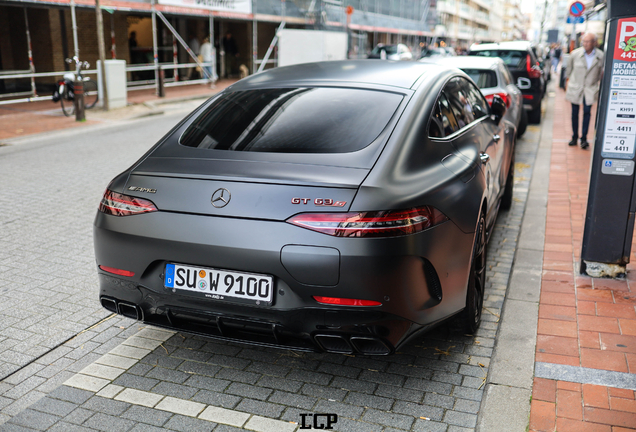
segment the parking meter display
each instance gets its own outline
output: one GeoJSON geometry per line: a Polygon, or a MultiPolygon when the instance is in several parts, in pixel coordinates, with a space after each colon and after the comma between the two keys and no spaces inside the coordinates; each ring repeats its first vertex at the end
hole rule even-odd
{"type": "MultiPolygon", "coordinates": [[[[617,38],[615,42],[610,89],[608,97],[608,105],[601,156],[606,158],[610,157],[622,159],[631,159],[635,156],[636,132],[636,86],[636,18],[619,19],[617,38]]],[[[602,172],[607,175],[611,172],[602,172]]]]}

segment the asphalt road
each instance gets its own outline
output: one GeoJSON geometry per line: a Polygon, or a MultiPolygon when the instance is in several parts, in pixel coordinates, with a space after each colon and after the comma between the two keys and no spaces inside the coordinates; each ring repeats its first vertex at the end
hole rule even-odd
{"type": "Polygon", "coordinates": [[[101,196],[110,179],[133,163],[197,103],[191,102],[168,107],[165,115],[140,120],[88,127],[15,141],[0,148],[0,388],[0,422],[2,430],[20,426],[36,430],[153,430],[232,430],[232,426],[264,430],[294,430],[311,413],[338,414],[335,430],[375,430],[454,431],[475,430],[514,253],[540,133],[540,128],[532,125],[517,146],[514,208],[500,215],[489,246],[489,268],[483,325],[475,337],[465,336],[442,326],[415,341],[394,356],[380,358],[292,352],[213,341],[184,334],[153,333],[129,319],[114,316],[100,307],[92,243],[92,223],[101,196]]]}

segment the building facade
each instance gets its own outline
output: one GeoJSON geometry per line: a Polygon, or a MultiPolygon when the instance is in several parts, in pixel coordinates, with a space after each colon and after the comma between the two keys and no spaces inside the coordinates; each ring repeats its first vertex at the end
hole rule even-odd
{"type": "MultiPolygon", "coordinates": [[[[194,47],[210,35],[216,49],[218,77],[233,73],[238,74],[237,65],[245,65],[251,73],[255,71],[268,50],[282,21],[286,28],[329,30],[347,32],[350,40],[349,53],[351,58],[364,57],[377,43],[404,43],[416,50],[432,38],[436,22],[436,0],[144,0],[100,0],[104,25],[103,39],[108,58],[123,59],[129,66],[154,64],[156,55],[159,65],[192,63],[192,58],[179,39],[194,47]],[[235,53],[231,61],[233,70],[225,66],[225,51],[230,48],[222,41],[230,32],[235,53]]],[[[0,0],[0,97],[29,92],[30,79],[10,78],[20,74],[67,71],[72,67],[64,61],[75,54],[95,67],[98,57],[98,40],[94,0],[0,0]],[[77,25],[73,28],[74,17],[77,25]]],[[[54,76],[37,76],[34,83],[39,92],[50,94],[61,74],[54,76]]],[[[192,77],[194,68],[178,68],[165,70],[167,80],[186,80],[192,77]]],[[[154,81],[154,70],[149,69],[129,72],[129,81],[142,83],[154,81]]]]}
{"type": "Polygon", "coordinates": [[[497,2],[494,0],[438,0],[437,5],[437,10],[439,26],[436,33],[444,41],[457,49],[467,48],[473,43],[497,41],[496,36],[491,31],[492,15],[493,5],[497,2]]]}

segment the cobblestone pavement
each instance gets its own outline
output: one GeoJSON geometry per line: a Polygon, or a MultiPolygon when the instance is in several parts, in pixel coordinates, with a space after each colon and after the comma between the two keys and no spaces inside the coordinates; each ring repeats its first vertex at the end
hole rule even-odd
{"type": "Polygon", "coordinates": [[[513,209],[501,213],[487,249],[489,267],[483,324],[475,337],[458,334],[444,325],[414,341],[390,358],[292,352],[220,342],[180,333],[161,333],[122,317],[110,315],[98,304],[91,224],[102,192],[111,177],[131,164],[184,113],[84,131],[80,136],[71,132],[0,149],[0,227],[0,377],[0,430],[131,430],[224,431],[242,427],[259,431],[296,429],[302,413],[336,413],[339,417],[335,430],[365,431],[398,430],[457,432],[475,428],[526,199],[541,128],[532,125],[517,145],[513,209]]]}

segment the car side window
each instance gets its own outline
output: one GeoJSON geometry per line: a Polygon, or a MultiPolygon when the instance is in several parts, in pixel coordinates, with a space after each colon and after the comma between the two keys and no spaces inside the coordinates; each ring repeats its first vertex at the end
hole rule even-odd
{"type": "Polygon", "coordinates": [[[429,121],[428,132],[428,136],[431,138],[442,138],[445,136],[441,111],[438,103],[436,103],[434,107],[433,112],[429,121]]]}
{"type": "Polygon", "coordinates": [[[442,93],[435,105],[429,124],[429,137],[434,138],[442,138],[451,135],[459,129],[448,100],[444,94],[442,93]]]}
{"type": "Polygon", "coordinates": [[[472,109],[473,118],[476,119],[486,116],[489,114],[488,104],[482,94],[477,88],[476,86],[467,80],[462,79],[462,86],[465,92],[468,101],[472,109]]]}
{"type": "Polygon", "coordinates": [[[456,119],[459,129],[461,129],[474,121],[473,108],[467,96],[467,93],[462,84],[463,79],[458,77],[451,79],[444,89],[444,93],[447,95],[449,104],[456,119]]]}

